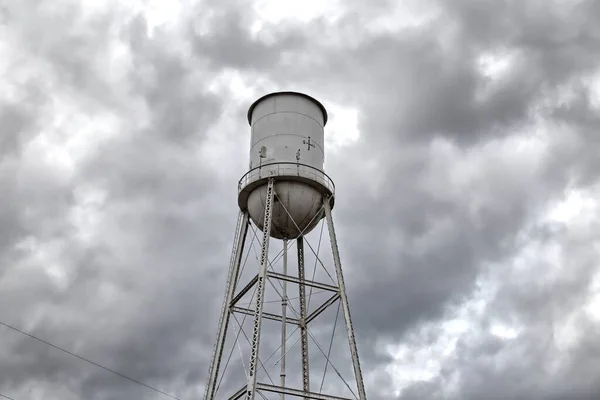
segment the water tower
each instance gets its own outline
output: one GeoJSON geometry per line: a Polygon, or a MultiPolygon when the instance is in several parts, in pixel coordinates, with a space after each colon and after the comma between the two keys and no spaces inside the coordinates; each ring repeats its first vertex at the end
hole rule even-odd
{"type": "Polygon", "coordinates": [[[225,298],[220,316],[218,333],[205,390],[204,400],[265,398],[262,393],[278,393],[283,400],[285,396],[308,399],[343,400],[347,398],[311,391],[310,379],[308,327],[315,317],[335,303],[340,304],[344,319],[357,392],[355,396],[360,400],[366,399],[362,377],[331,211],[334,205],[335,188],[333,182],[324,172],[324,127],[327,122],[327,112],[321,103],[308,95],[296,92],[276,92],[264,96],[255,101],[248,110],[248,121],[251,127],[251,139],[249,171],[240,179],[238,187],[238,204],[240,209],[226,286],[225,298]],[[250,346],[249,362],[246,368],[246,380],[237,392],[217,396],[218,380],[230,319],[233,313],[242,313],[253,317],[252,333],[249,338],[250,346]],[[304,261],[304,238],[325,217],[337,283],[333,285],[306,279],[304,261]],[[259,355],[262,323],[265,318],[281,322],[281,372],[279,384],[261,382],[256,376],[261,362],[259,355]],[[262,232],[258,272],[242,289],[238,288],[240,270],[248,229],[252,222],[262,232]],[[286,328],[288,324],[297,325],[300,333],[302,389],[286,386],[286,328]],[[267,279],[275,279],[283,282],[281,315],[263,312],[267,279]],[[313,312],[309,314],[306,307],[306,286],[331,291],[331,297],[313,312]],[[270,271],[269,246],[271,240],[281,240],[283,245],[283,267],[281,272],[270,271]],[[294,284],[297,288],[299,306],[298,319],[287,316],[287,284],[294,284]],[[287,252],[289,240],[295,240],[297,249],[297,274],[288,275],[287,252]],[[237,306],[239,299],[253,287],[257,296],[252,309],[237,306]]]}

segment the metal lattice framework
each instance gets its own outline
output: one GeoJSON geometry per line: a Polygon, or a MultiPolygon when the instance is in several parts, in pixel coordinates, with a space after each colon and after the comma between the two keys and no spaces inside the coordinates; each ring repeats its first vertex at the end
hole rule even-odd
{"type": "MultiPolygon", "coordinates": [[[[255,236],[260,243],[259,271],[238,291],[244,250],[248,237],[250,222],[247,211],[241,211],[238,218],[227,280],[227,286],[219,321],[217,337],[209,370],[209,379],[205,389],[204,400],[229,399],[266,399],[265,394],[272,393],[278,394],[282,400],[286,397],[322,400],[351,400],[351,398],[321,393],[327,370],[331,367],[342,380],[355,399],[366,400],[365,391],[352,324],[335,231],[331,211],[331,199],[326,196],[320,211],[315,218],[324,216],[328,231],[336,279],[327,273],[334,284],[319,282],[314,279],[306,279],[304,246],[307,244],[317,259],[325,269],[317,254],[302,234],[296,239],[298,272],[298,277],[288,274],[288,239],[283,240],[283,249],[273,262],[269,260],[270,235],[274,202],[277,198],[274,185],[274,178],[270,178],[267,185],[262,240],[255,236]],[[235,392],[228,394],[218,394],[223,375],[220,370],[230,321],[233,316],[238,326],[234,343],[243,355],[238,340],[241,333],[250,345],[250,356],[248,365],[243,365],[247,382],[235,392]],[[281,356],[274,366],[280,363],[280,382],[276,385],[264,364],[276,354],[271,354],[265,361],[259,358],[263,319],[281,322],[281,346],[274,352],[281,351],[281,356]],[[355,384],[354,391],[330,359],[337,318],[340,310],[344,317],[355,384]],[[308,328],[315,319],[335,303],[338,307],[329,349],[325,351],[308,328]],[[300,341],[302,389],[286,386],[286,354],[300,341]],[[319,392],[310,389],[309,338],[314,343],[326,362],[319,392]],[[264,307],[267,282],[281,299],[281,314],[266,312],[264,307]],[[314,289],[331,295],[310,313],[308,307],[314,289]],[[288,284],[298,285],[298,311],[291,305],[287,288],[288,284]],[[243,330],[243,323],[237,319],[236,314],[253,318],[252,332],[249,338],[243,330]],[[241,300],[253,290],[254,307],[241,305],[241,300]],[[272,264],[283,258],[282,272],[274,272],[272,264]],[[297,330],[300,334],[297,341],[288,346],[288,341],[297,330]],[[288,336],[287,325],[296,327],[288,336]],[[264,376],[258,377],[260,370],[264,370],[264,376]],[[270,383],[262,382],[266,375],[270,383]],[[307,300],[307,288],[311,289],[307,300]],[[293,316],[288,315],[288,309],[292,311],[293,316]]],[[[231,352],[224,369],[230,364],[231,352]]]]}

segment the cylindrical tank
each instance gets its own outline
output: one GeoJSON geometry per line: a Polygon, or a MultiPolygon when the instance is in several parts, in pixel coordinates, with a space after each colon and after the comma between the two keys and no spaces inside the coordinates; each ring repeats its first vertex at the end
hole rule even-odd
{"type": "Polygon", "coordinates": [[[324,156],[324,127],[327,121],[327,112],[321,103],[306,94],[295,92],[276,92],[261,97],[250,106],[248,113],[248,121],[251,127],[250,166],[249,171],[240,179],[238,203],[242,210],[247,210],[252,221],[261,229],[263,228],[267,183],[270,176],[275,179],[275,197],[273,209],[271,236],[280,239],[292,239],[311,231],[323,216],[322,207],[324,196],[329,196],[333,207],[334,185],[330,178],[323,172],[324,156]]]}

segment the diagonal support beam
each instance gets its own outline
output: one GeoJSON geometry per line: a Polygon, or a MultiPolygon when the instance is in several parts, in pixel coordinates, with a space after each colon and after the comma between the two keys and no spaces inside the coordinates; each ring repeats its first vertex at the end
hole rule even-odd
{"type": "Polygon", "coordinates": [[[237,391],[233,396],[229,397],[229,399],[227,400],[237,400],[243,396],[245,394],[247,385],[245,385],[237,391]]]}
{"type": "MultiPolygon", "coordinates": [[[[303,280],[302,283],[307,286],[309,286],[327,291],[330,291],[335,293],[339,293],[339,288],[335,286],[308,280],[303,280]]],[[[298,284],[302,284],[301,283],[300,279],[296,277],[282,274],[273,272],[268,272],[267,275],[268,277],[285,281],[298,284]]]]}
{"type": "Polygon", "coordinates": [[[258,273],[237,295],[233,298],[229,305],[229,307],[233,307],[251,288],[255,285],[258,280],[258,273]]]}
{"type": "Polygon", "coordinates": [[[324,311],[336,301],[340,298],[340,294],[336,293],[309,315],[306,320],[306,324],[308,324],[309,323],[324,311]]]}
{"type": "Polygon", "coordinates": [[[304,399],[321,400],[353,400],[348,398],[340,397],[317,393],[311,392],[307,392],[302,390],[289,388],[290,387],[283,387],[261,383],[257,383],[256,387],[258,390],[290,395],[296,397],[303,397],[304,399]]]}
{"type": "MultiPolygon", "coordinates": [[[[231,311],[252,316],[254,315],[254,310],[246,309],[248,308],[236,307],[235,306],[231,308],[231,311]]],[[[263,312],[262,317],[268,319],[280,322],[283,320],[282,316],[270,313],[263,312]]],[[[301,323],[298,319],[287,317],[285,322],[294,325],[298,325],[301,323]]]]}

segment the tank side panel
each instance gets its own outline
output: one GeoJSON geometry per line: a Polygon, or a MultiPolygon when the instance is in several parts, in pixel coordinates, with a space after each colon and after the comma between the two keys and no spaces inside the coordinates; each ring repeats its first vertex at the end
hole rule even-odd
{"type": "Polygon", "coordinates": [[[272,97],[276,104],[275,106],[276,112],[295,112],[303,114],[315,120],[321,127],[324,124],[323,115],[319,107],[313,102],[301,96],[286,95],[272,97]]]}
{"type": "Polygon", "coordinates": [[[253,128],[253,136],[254,142],[251,146],[250,158],[252,167],[259,166],[260,151],[261,147],[266,147],[266,157],[262,159],[262,164],[273,162],[297,162],[310,165],[316,168],[322,169],[324,161],[324,151],[319,139],[323,136],[322,129],[312,120],[308,120],[296,114],[275,114],[260,120],[253,128]]]}
{"type": "Polygon", "coordinates": [[[324,161],[324,148],[323,116],[320,108],[311,101],[300,96],[288,95],[281,95],[266,99],[255,107],[252,117],[252,139],[250,153],[250,167],[254,168],[262,164],[277,162],[286,162],[307,164],[322,170],[324,161]],[[266,150],[266,157],[261,159],[259,155],[263,145],[266,150]]]}

